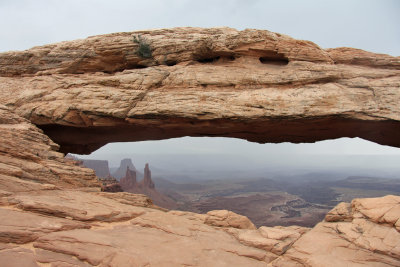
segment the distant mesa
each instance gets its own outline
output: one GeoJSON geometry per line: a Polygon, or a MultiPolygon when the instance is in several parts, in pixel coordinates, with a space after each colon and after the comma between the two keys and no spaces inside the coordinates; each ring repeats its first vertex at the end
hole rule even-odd
{"type": "Polygon", "coordinates": [[[119,180],[124,177],[125,177],[127,169],[128,168],[136,172],[137,171],[131,159],[129,158],[125,158],[127,159],[122,159],[119,167],[116,171],[112,173],[112,176],[119,180]]]}
{"type": "Polygon", "coordinates": [[[123,191],[120,185],[116,179],[110,174],[109,165],[107,160],[97,160],[81,159],[68,153],[65,157],[66,161],[76,166],[85,167],[93,170],[95,173],[99,181],[101,186],[101,190],[105,192],[121,192],[123,191]]]}
{"type": "Polygon", "coordinates": [[[106,160],[99,160],[83,159],[82,162],[83,166],[94,170],[96,174],[99,178],[107,178],[111,176],[109,168],[108,161],[106,160]]]}

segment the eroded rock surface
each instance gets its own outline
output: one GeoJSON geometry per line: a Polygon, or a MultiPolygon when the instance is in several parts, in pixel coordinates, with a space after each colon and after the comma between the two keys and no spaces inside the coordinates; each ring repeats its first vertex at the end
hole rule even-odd
{"type": "Polygon", "coordinates": [[[327,215],[325,221],[320,223],[301,237],[287,250],[285,254],[272,262],[271,266],[369,266],[396,266],[400,265],[400,232],[398,228],[398,223],[400,220],[400,196],[389,196],[380,198],[358,199],[353,200],[351,204],[341,203],[329,213],[327,215]]]}
{"type": "Polygon", "coordinates": [[[87,187],[98,187],[99,185],[93,171],[89,169],[79,167],[66,162],[62,153],[57,152],[59,146],[56,144],[37,127],[27,120],[17,115],[8,108],[0,104],[0,189],[9,192],[28,192],[34,190],[51,190],[60,187],[68,188],[87,187]]]}
{"type": "Polygon", "coordinates": [[[51,232],[69,230],[81,228],[90,228],[90,226],[86,224],[71,220],[52,217],[31,213],[24,212],[17,210],[5,208],[0,208],[0,216],[1,220],[0,233],[0,243],[8,243],[23,244],[31,242],[35,240],[39,237],[51,232]]]}
{"type": "Polygon", "coordinates": [[[183,265],[198,266],[398,266],[400,262],[400,232],[395,228],[400,216],[397,211],[400,201],[400,196],[390,196],[372,199],[356,199],[351,203],[347,213],[337,212],[336,208],[331,212],[335,220],[322,222],[312,229],[294,226],[286,227],[261,227],[257,229],[244,217],[227,211],[215,211],[208,214],[199,214],[188,212],[159,210],[143,196],[125,193],[111,193],[70,190],[63,192],[54,190],[29,199],[24,195],[17,194],[0,208],[0,258],[8,260],[11,266],[40,266],[45,263],[55,266],[99,266],[179,266],[183,265]],[[217,225],[210,224],[210,217],[219,219],[217,225]],[[375,210],[381,202],[383,210],[375,210]],[[33,202],[38,208],[32,208],[33,202]],[[343,220],[337,214],[343,214],[343,220]]]}
{"type": "Polygon", "coordinates": [[[205,220],[205,223],[209,225],[221,227],[231,227],[241,229],[256,229],[256,228],[252,222],[246,217],[227,210],[215,210],[207,213],[207,216],[205,220]]]}
{"type": "Polygon", "coordinates": [[[0,54],[0,101],[39,126],[61,147],[61,151],[88,153],[109,142],[157,139],[185,136],[219,136],[236,137],[258,142],[308,142],[341,137],[359,137],[383,144],[400,147],[398,135],[400,131],[399,114],[400,90],[400,58],[377,54],[350,48],[342,48],[323,50],[312,42],[297,40],[284,35],[260,30],[249,30],[239,31],[228,28],[203,29],[199,28],[177,28],[171,29],[112,34],[90,37],[86,39],[47,45],[20,52],[9,52],[0,54]],[[139,36],[151,49],[151,57],[140,56],[138,44],[133,41],[133,36],[139,36]]]}
{"type": "Polygon", "coordinates": [[[186,135],[210,135],[233,136],[260,141],[310,141],[339,136],[359,136],[379,142],[398,146],[399,94],[399,58],[350,49],[323,50],[312,43],[265,31],[249,30],[184,28],[134,33],[120,33],[34,48],[23,52],[0,53],[0,231],[0,264],[8,267],[69,266],[375,266],[400,266],[400,196],[369,199],[354,199],[351,204],[341,203],[327,215],[325,220],[312,229],[300,227],[257,227],[247,218],[229,211],[212,211],[206,214],[164,210],[156,206],[146,196],[123,192],[115,193],[100,192],[100,185],[93,171],[66,161],[59,148],[35,123],[58,140],[65,151],[89,151],[111,140],[138,140],[186,135]],[[140,58],[135,50],[137,46],[131,39],[134,34],[141,34],[152,48],[152,58],[140,58]]]}

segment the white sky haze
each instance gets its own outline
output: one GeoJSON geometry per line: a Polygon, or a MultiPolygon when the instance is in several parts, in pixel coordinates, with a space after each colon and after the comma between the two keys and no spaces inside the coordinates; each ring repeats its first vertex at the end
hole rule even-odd
{"type": "Polygon", "coordinates": [[[239,29],[251,28],[264,29],[289,35],[295,38],[310,40],[325,48],[349,46],[376,52],[400,56],[400,1],[394,0],[265,0],[150,0],[0,0],[0,51],[28,49],[33,46],[62,41],[83,38],[91,35],[156,28],[165,28],[181,26],[206,27],[227,26],[239,29]]]}

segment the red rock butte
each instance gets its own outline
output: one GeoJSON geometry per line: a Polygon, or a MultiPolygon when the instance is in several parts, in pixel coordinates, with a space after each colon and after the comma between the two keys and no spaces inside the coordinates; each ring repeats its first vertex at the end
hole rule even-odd
{"type": "Polygon", "coordinates": [[[154,140],[185,136],[212,136],[235,137],[257,142],[311,142],[342,137],[358,137],[385,145],[400,147],[400,58],[351,48],[322,49],[310,41],[297,40],[287,36],[263,30],[248,29],[243,31],[227,28],[175,28],[147,31],[117,33],[37,47],[22,52],[9,52],[0,54],[0,82],[1,102],[42,129],[44,133],[59,145],[61,152],[89,153],[110,142],[127,141],[154,140]]]}
{"type": "Polygon", "coordinates": [[[296,226],[284,227],[256,227],[248,218],[226,210],[217,210],[203,214],[159,209],[147,196],[122,192],[112,193],[100,192],[100,184],[93,171],[66,160],[62,152],[88,153],[109,142],[159,139],[183,136],[221,136],[241,138],[257,142],[308,142],[341,137],[359,137],[382,144],[400,147],[400,58],[350,48],[322,49],[313,43],[262,30],[177,28],[171,29],[112,34],[32,48],[25,51],[0,53],[0,262],[9,266],[287,266],[377,266],[381,267],[400,266],[400,196],[354,200],[350,203],[341,203],[328,213],[324,220],[311,229],[296,226]]]}

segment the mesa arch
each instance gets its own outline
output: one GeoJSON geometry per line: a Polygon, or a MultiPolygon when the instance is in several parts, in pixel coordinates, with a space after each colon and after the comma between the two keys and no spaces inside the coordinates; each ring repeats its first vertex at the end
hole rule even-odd
{"type": "Polygon", "coordinates": [[[61,152],[89,153],[109,142],[126,141],[153,140],[184,136],[214,136],[235,137],[257,142],[309,142],[342,137],[358,137],[385,145],[400,147],[400,58],[350,48],[322,49],[312,42],[293,39],[287,36],[262,30],[249,30],[239,31],[228,28],[176,28],[170,29],[110,34],[90,37],[83,40],[70,41],[33,48],[25,51],[0,53],[0,102],[39,127],[55,142],[60,145],[61,152]],[[139,34],[151,50],[151,56],[142,57],[133,38],[139,34]]]}

